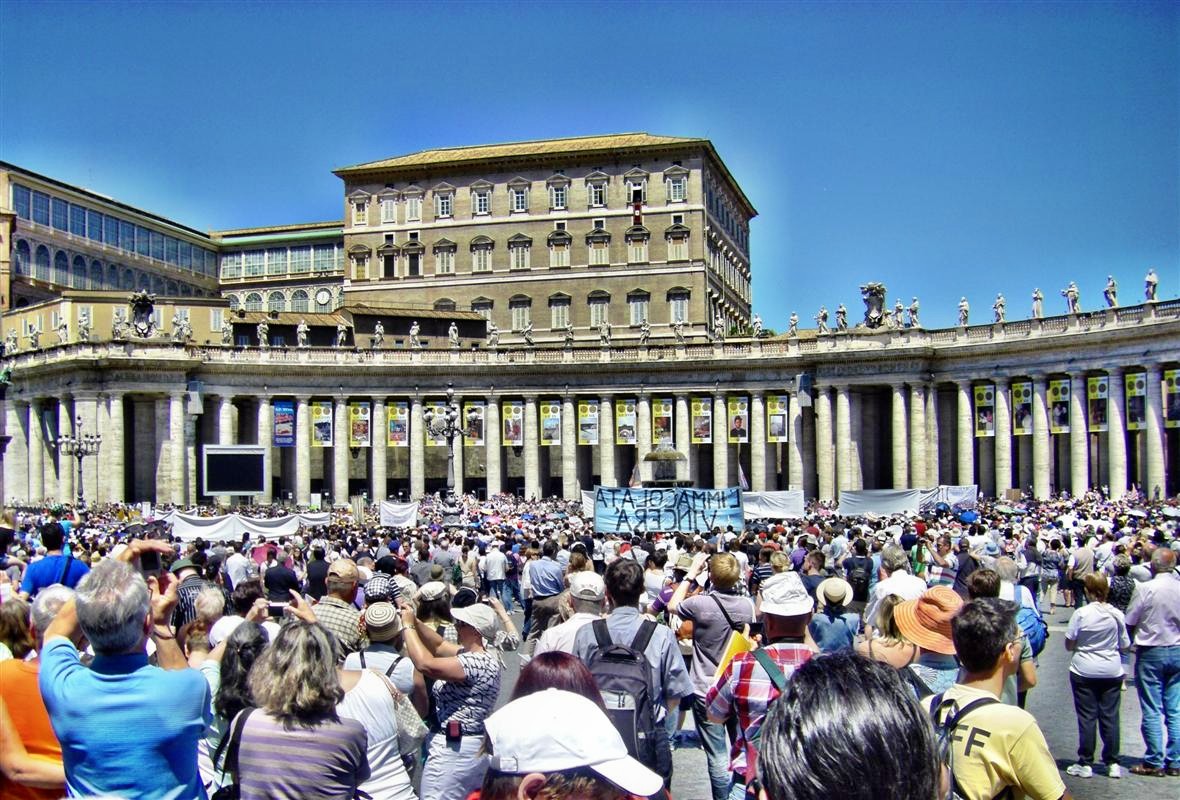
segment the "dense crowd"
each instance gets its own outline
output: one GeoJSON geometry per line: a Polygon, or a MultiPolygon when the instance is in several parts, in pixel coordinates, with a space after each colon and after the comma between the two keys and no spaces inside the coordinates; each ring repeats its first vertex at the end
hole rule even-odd
{"type": "MultiPolygon", "coordinates": [[[[1097,494],[878,518],[844,518],[813,504],[803,519],[750,521],[745,528],[677,533],[596,534],[580,504],[551,500],[426,498],[413,528],[382,528],[375,509],[334,511],[328,524],[283,537],[176,541],[170,526],[124,506],[30,508],[8,511],[0,544],[0,796],[16,798],[366,798],[400,800],[669,797],[673,749],[691,729],[705,754],[713,798],[827,798],[835,786],[848,798],[1069,797],[1037,720],[1025,708],[1054,615],[1061,615],[1079,738],[1073,777],[1180,776],[1180,508],[1132,495],[1115,502],[1097,494]],[[1121,694],[1131,684],[1139,697],[1145,757],[1124,766],[1119,742],[1121,694]],[[523,665],[509,688],[504,652],[523,665]]],[[[282,516],[286,509],[246,507],[245,516],[282,516]]]]}

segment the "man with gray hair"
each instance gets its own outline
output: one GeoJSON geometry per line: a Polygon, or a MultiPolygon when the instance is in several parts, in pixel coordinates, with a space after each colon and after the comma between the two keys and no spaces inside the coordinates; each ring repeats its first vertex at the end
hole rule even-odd
{"type": "Polygon", "coordinates": [[[880,603],[886,596],[895,595],[904,600],[917,600],[927,589],[926,581],[909,573],[910,562],[907,553],[899,546],[891,544],[883,548],[881,554],[881,572],[883,576],[875,586],[864,614],[864,619],[871,624],[875,624],[876,616],[880,603]]]}
{"type": "Polygon", "coordinates": [[[1125,616],[1126,625],[1134,629],[1133,641],[1136,646],[1135,680],[1142,711],[1141,732],[1146,750],[1143,762],[1130,768],[1133,774],[1143,776],[1180,776],[1180,635],[1180,577],[1176,573],[1177,553],[1170,549],[1158,546],[1151,558],[1153,580],[1138,584],[1125,616]],[[1165,730],[1168,738],[1166,749],[1164,743],[1165,730]]]}
{"type": "MultiPolygon", "coordinates": [[[[61,765],[62,753],[38,686],[40,667],[39,654],[45,633],[62,606],[74,597],[74,591],[57,583],[41,590],[32,606],[30,628],[37,649],[26,659],[10,659],[0,663],[0,697],[13,720],[16,736],[31,756],[61,765]]],[[[30,790],[21,788],[0,774],[0,797],[25,797],[30,790]]],[[[64,786],[59,786],[54,796],[60,796],[64,791],[64,786]]]]}
{"type": "Polygon", "coordinates": [[[584,571],[574,573],[569,576],[570,598],[573,614],[569,619],[544,631],[539,638],[533,656],[550,651],[558,651],[572,653],[576,634],[582,627],[602,617],[605,610],[605,584],[603,578],[594,572],[584,571]]]}
{"type": "Polygon", "coordinates": [[[164,593],[155,577],[146,582],[135,565],[144,552],[172,552],[168,543],[136,540],[116,556],[100,563],[78,584],[76,597],[66,602],[48,628],[41,653],[40,690],[62,750],[68,792],[71,796],[110,795],[133,800],[152,798],[176,800],[207,797],[197,765],[197,745],[211,721],[209,685],[199,672],[188,669],[168,622],[177,601],[176,584],[166,576],[164,593]],[[89,670],[82,664],[75,643],[80,631],[90,642],[96,655],[89,670]],[[145,648],[149,637],[153,641],[161,668],[150,665],[145,648]]]}

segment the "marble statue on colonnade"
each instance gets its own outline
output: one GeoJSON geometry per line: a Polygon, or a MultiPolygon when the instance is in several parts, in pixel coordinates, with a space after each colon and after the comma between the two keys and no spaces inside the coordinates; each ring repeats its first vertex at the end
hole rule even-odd
{"type": "Polygon", "coordinates": [[[788,336],[797,337],[798,333],[798,328],[799,318],[796,312],[793,311],[790,316],[788,322],[789,327],[788,330],[788,336]]]}
{"type": "Polygon", "coordinates": [[[958,305],[958,325],[961,327],[967,327],[969,320],[969,304],[965,296],[960,298],[961,299],[958,305]]]}
{"type": "Polygon", "coordinates": [[[995,301],[993,305],[994,315],[994,322],[1002,324],[1006,321],[1006,301],[1002,293],[998,293],[995,301]]]}
{"type": "MultiPolygon", "coordinates": [[[[500,336],[500,331],[498,327],[493,321],[489,320],[487,325],[486,346],[490,348],[498,348],[500,336]]],[[[417,338],[417,332],[411,329],[411,342],[414,347],[421,347],[420,341],[417,338]]]]}
{"type": "Polygon", "coordinates": [[[836,310],[836,323],[837,331],[848,331],[847,310],[843,303],[840,303],[836,310]]]}
{"type": "MultiPolygon", "coordinates": [[[[411,325],[409,331],[409,342],[412,349],[421,349],[422,345],[420,337],[420,325],[418,321],[414,320],[411,325]]],[[[498,329],[495,329],[495,335],[497,345],[499,334],[498,329]]],[[[489,338],[491,335],[491,328],[494,328],[494,325],[489,328],[489,338]]]]}
{"type": "Polygon", "coordinates": [[[1118,304],[1117,296],[1118,286],[1112,275],[1108,275],[1107,282],[1103,294],[1108,308],[1116,308],[1118,304]]]}
{"type": "Polygon", "coordinates": [[[1080,293],[1075,281],[1070,281],[1067,287],[1061,291],[1061,295],[1067,300],[1067,313],[1077,315],[1080,311],[1080,293]]]}
{"type": "Polygon", "coordinates": [[[79,311],[77,337],[79,342],[88,343],[91,338],[91,320],[89,311],[84,307],[79,311]]]}
{"type": "Polygon", "coordinates": [[[1032,299],[1033,303],[1032,308],[1032,317],[1035,319],[1039,319],[1043,318],[1043,302],[1044,296],[1039,288],[1035,288],[1032,295],[1032,299]]]}
{"type": "Polygon", "coordinates": [[[859,286],[865,306],[864,326],[871,329],[876,329],[885,324],[885,313],[884,306],[886,294],[886,287],[882,284],[875,281],[859,286]]]}
{"type": "Polygon", "coordinates": [[[309,326],[305,319],[301,319],[297,327],[297,347],[302,348],[308,348],[309,326]]]}
{"type": "Polygon", "coordinates": [[[920,308],[918,298],[914,296],[908,310],[908,323],[910,328],[920,328],[919,317],[919,312],[920,308]]]}
{"type": "Polygon", "coordinates": [[[456,323],[452,321],[448,329],[448,337],[451,349],[458,349],[460,346],[460,342],[459,331],[456,323]]]}
{"type": "Polygon", "coordinates": [[[814,318],[817,324],[817,332],[820,334],[825,334],[830,332],[827,324],[829,316],[829,312],[827,311],[826,307],[821,305],[818,313],[814,318]]]}
{"type": "Polygon", "coordinates": [[[233,344],[233,322],[228,318],[224,318],[220,330],[222,345],[228,346],[233,344]]]}
{"type": "Polygon", "coordinates": [[[1158,284],[1158,278],[1154,269],[1150,267],[1144,279],[1145,285],[1145,299],[1149,302],[1155,302],[1158,284]]]}

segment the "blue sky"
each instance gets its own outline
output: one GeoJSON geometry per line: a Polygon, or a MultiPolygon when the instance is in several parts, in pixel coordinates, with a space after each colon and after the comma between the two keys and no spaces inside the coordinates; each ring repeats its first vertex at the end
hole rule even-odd
{"type": "Polygon", "coordinates": [[[1006,293],[1010,318],[1027,316],[1032,288],[1041,287],[1053,314],[1065,307],[1058,291],[1077,279],[1085,308],[1098,307],[1108,272],[1120,281],[1124,303],[1140,297],[1146,267],[1157,268],[1163,298],[1180,293],[1180,4],[1174,3],[361,3],[34,3],[0,0],[0,157],[205,230],[340,218],[343,192],[331,168],[431,147],[625,131],[709,137],[759,210],[751,235],[755,310],[780,330],[794,308],[807,323],[821,303],[860,315],[859,283],[884,281],[890,298],[920,296],[926,325],[952,325],[959,296],[968,295],[976,322],[987,318],[996,292],[1006,293]]]}

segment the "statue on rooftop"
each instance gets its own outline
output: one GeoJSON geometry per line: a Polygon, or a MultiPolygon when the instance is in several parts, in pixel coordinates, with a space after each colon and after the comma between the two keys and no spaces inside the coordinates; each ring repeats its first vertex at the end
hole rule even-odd
{"type": "MultiPolygon", "coordinates": [[[[500,331],[497,325],[492,321],[488,319],[487,327],[486,342],[486,346],[490,348],[497,348],[499,344],[500,331]]],[[[411,342],[413,343],[417,336],[417,334],[412,327],[411,332],[411,342]]],[[[417,346],[420,346],[420,341],[417,346]]]]}
{"type": "MultiPolygon", "coordinates": [[[[409,338],[411,349],[421,349],[422,345],[420,337],[420,325],[418,321],[414,320],[411,325],[409,331],[409,338]]],[[[491,332],[494,328],[494,324],[489,322],[489,337],[492,335],[491,332]]],[[[498,343],[498,328],[495,332],[496,343],[498,343]]]]}
{"type": "Polygon", "coordinates": [[[535,347],[534,332],[534,328],[532,320],[530,318],[522,330],[522,335],[525,341],[527,347],[535,347]]]}
{"type": "Polygon", "coordinates": [[[336,331],[335,344],[337,348],[341,348],[345,347],[347,339],[347,326],[343,320],[340,320],[336,326],[336,331]]]}
{"type": "Polygon", "coordinates": [[[69,338],[69,325],[67,320],[62,316],[56,328],[56,332],[59,340],[59,344],[62,345],[68,344],[69,338]]]}
{"type": "Polygon", "coordinates": [[[1070,281],[1067,287],[1061,291],[1061,295],[1067,300],[1067,313],[1072,314],[1076,314],[1080,313],[1080,293],[1075,281],[1070,281]]]}
{"type": "Polygon", "coordinates": [[[87,308],[83,308],[79,311],[77,336],[79,342],[89,342],[91,337],[91,321],[90,314],[87,308]]]}
{"type": "Polygon", "coordinates": [[[969,318],[969,304],[965,296],[962,297],[958,305],[958,325],[965,328],[968,324],[969,318]]]}
{"type": "Polygon", "coordinates": [[[884,307],[886,293],[886,288],[883,284],[876,282],[871,282],[860,286],[863,301],[865,305],[864,326],[871,329],[880,328],[885,322],[884,318],[885,314],[884,307]]]}
{"type": "Polygon", "coordinates": [[[1004,323],[1006,318],[1006,301],[1002,293],[998,293],[995,302],[993,303],[994,319],[994,323],[1004,323]]]}
{"type": "Polygon", "coordinates": [[[830,332],[827,324],[829,316],[829,312],[827,311],[826,307],[821,305],[818,313],[814,318],[817,324],[817,332],[820,334],[825,334],[830,332]]]}
{"type": "Polygon", "coordinates": [[[754,339],[761,338],[763,332],[763,322],[760,316],[756,312],[753,317],[752,328],[752,335],[754,339]]]}
{"type": "Polygon", "coordinates": [[[920,308],[918,298],[915,296],[907,310],[909,327],[914,328],[920,328],[919,315],[920,308]]]}
{"type": "Polygon", "coordinates": [[[302,348],[307,348],[309,345],[309,326],[306,320],[301,318],[297,326],[297,347],[302,348]]]}
{"type": "Polygon", "coordinates": [[[383,324],[379,319],[375,324],[373,333],[371,337],[371,349],[377,349],[381,347],[383,343],[385,333],[383,324]]]}
{"type": "Polygon", "coordinates": [[[1154,268],[1149,268],[1144,280],[1145,290],[1145,300],[1149,302],[1155,302],[1158,284],[1158,277],[1155,272],[1154,268]]]}
{"type": "Polygon", "coordinates": [[[269,347],[269,325],[265,318],[256,326],[256,332],[258,340],[258,346],[264,349],[269,347]]]}
{"type": "Polygon", "coordinates": [[[1032,309],[1032,315],[1034,319],[1043,319],[1043,294],[1039,288],[1035,288],[1032,297],[1033,302],[1032,309]]]}
{"type": "Polygon", "coordinates": [[[899,329],[903,327],[903,319],[904,307],[900,298],[896,298],[893,314],[893,326],[899,329]]]}
{"type": "Polygon", "coordinates": [[[452,321],[448,329],[448,337],[450,345],[452,349],[458,349],[460,346],[460,340],[459,331],[456,323],[452,321]]]}
{"type": "Polygon", "coordinates": [[[1117,297],[1118,287],[1116,282],[1112,275],[1108,275],[1107,282],[1104,291],[1104,298],[1107,304],[1108,308],[1116,308],[1118,305],[1117,297]]]}
{"type": "Polygon", "coordinates": [[[840,303],[836,310],[836,321],[837,331],[847,331],[849,327],[847,317],[847,310],[843,303],[840,303]]]}
{"type": "Polygon", "coordinates": [[[799,318],[796,312],[793,311],[790,316],[788,322],[788,336],[797,337],[798,333],[798,328],[799,318]]]}
{"type": "Polygon", "coordinates": [[[4,355],[9,356],[16,354],[19,349],[19,341],[17,332],[15,327],[9,327],[6,333],[4,355]]]}

